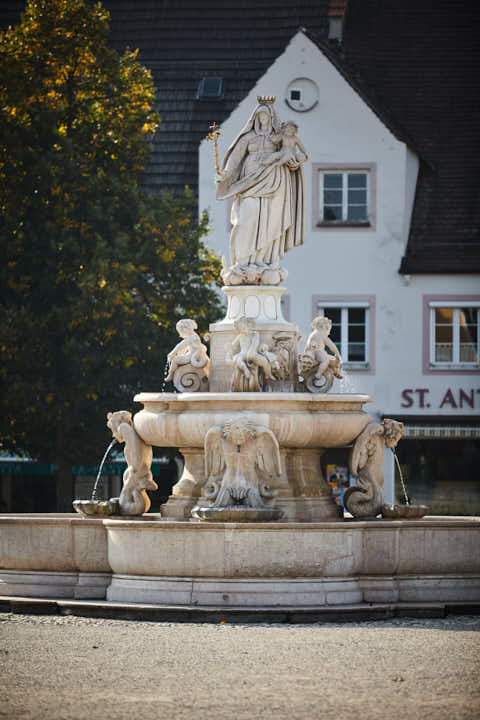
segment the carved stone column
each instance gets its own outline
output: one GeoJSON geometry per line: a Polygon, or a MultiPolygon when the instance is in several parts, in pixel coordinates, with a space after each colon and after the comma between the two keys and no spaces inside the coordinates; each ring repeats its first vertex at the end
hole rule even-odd
{"type": "Polygon", "coordinates": [[[167,502],[161,506],[161,511],[162,517],[180,520],[189,519],[191,510],[194,506],[202,493],[202,489],[206,482],[205,471],[204,452],[203,448],[180,448],[180,451],[184,458],[184,467],[182,475],[180,479],[172,489],[172,494],[167,502]]]}
{"type": "Polygon", "coordinates": [[[288,521],[301,522],[316,522],[336,520],[340,517],[339,509],[335,502],[331,489],[324,479],[321,467],[321,458],[325,451],[324,449],[282,449],[282,463],[285,467],[288,484],[288,492],[283,488],[279,490],[276,500],[276,505],[284,511],[284,519],[288,521]]]}

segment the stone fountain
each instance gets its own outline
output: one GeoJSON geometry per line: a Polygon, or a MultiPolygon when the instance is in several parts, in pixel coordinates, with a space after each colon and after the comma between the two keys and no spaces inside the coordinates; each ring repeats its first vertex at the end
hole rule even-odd
{"type": "MultiPolygon", "coordinates": [[[[279,124],[272,97],[259,97],[257,107],[227,152],[222,169],[217,172],[217,193],[219,200],[233,198],[230,265],[223,259],[224,292],[228,300],[225,318],[209,327],[210,355],[197,332],[196,320],[185,317],[176,324],[181,340],[168,355],[169,371],[166,379],[172,381],[178,393],[141,393],[134,398],[145,407],[133,417],[125,411],[109,414],[108,424],[118,442],[125,442],[126,472],[118,506],[122,515],[140,515],[148,509],[147,489],[155,489],[150,469],[153,445],[178,447],[185,460],[184,473],[162,511],[163,518],[227,522],[293,521],[312,522],[337,520],[339,510],[322,475],[321,456],[325,449],[354,444],[351,465],[359,484],[346,493],[346,506],[356,518],[378,516],[383,504],[381,463],[384,443],[393,448],[401,437],[402,425],[390,419],[376,425],[362,407],[371,399],[367,395],[328,394],[336,377],[342,378],[340,353],[330,338],[331,320],[322,316],[315,318],[303,352],[299,353],[299,327],[283,318],[281,300],[286,288],[279,285],[288,275],[281,263],[285,253],[304,243],[304,179],[302,166],[308,157],[292,123],[279,124]]],[[[93,506],[77,501],[75,507],[86,514],[97,512],[93,506]]]]}
{"type": "MultiPolygon", "coordinates": [[[[393,419],[375,423],[363,407],[371,400],[367,395],[330,393],[335,377],[342,378],[342,356],[329,336],[332,322],[325,317],[315,317],[303,350],[298,327],[283,317],[281,303],[287,272],[281,264],[286,253],[305,242],[305,189],[302,165],[308,158],[293,123],[279,123],[273,97],[258,97],[258,104],[228,151],[216,178],[218,200],[233,199],[229,263],[224,258],[222,274],[227,305],[225,318],[209,327],[209,354],[192,318],[184,318],[176,324],[181,339],[168,355],[169,375],[177,393],[142,392],[134,399],[144,407],[133,416],[127,411],[108,413],[108,425],[117,441],[125,444],[126,467],[121,495],[106,502],[74,501],[75,509],[84,516],[70,519],[72,558],[70,563],[51,559],[50,541],[40,523],[34,551],[48,553],[36,562],[36,570],[82,574],[81,590],[72,579],[74,597],[105,597],[110,600],[161,604],[239,606],[281,605],[299,606],[408,600],[470,599],[479,595],[480,562],[466,549],[471,538],[459,534],[452,563],[440,574],[438,562],[450,525],[421,519],[413,522],[376,520],[384,508],[382,461],[385,446],[395,448],[404,427],[393,419]],[[177,447],[184,457],[184,471],[159,515],[146,515],[150,502],[146,491],[157,488],[151,474],[152,446],[177,447]],[[326,449],[350,446],[350,469],[357,481],[343,496],[351,520],[345,521],[322,474],[321,459],[326,449]]],[[[15,560],[7,553],[10,573],[30,565],[25,559],[15,560]]],[[[11,593],[18,587],[9,575],[11,593]]]]}

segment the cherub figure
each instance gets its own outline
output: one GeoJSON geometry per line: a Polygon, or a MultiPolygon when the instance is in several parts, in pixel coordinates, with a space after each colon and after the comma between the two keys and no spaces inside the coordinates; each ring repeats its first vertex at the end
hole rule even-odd
{"type": "Polygon", "coordinates": [[[234,322],[234,328],[239,332],[231,344],[230,359],[234,367],[230,388],[232,392],[257,392],[262,390],[260,377],[258,371],[262,371],[264,380],[272,379],[272,368],[268,358],[260,349],[260,337],[259,332],[255,330],[255,322],[251,319],[243,316],[234,322]]]}
{"type": "Polygon", "coordinates": [[[316,368],[314,376],[315,380],[320,380],[329,367],[337,378],[343,378],[340,369],[342,359],[339,351],[335,344],[329,337],[332,325],[332,321],[328,318],[323,316],[318,316],[312,322],[313,331],[309,336],[306,345],[304,353],[300,358],[301,364],[311,368],[316,368]],[[326,352],[326,346],[332,351],[333,357],[326,352]]]}
{"type": "Polygon", "coordinates": [[[271,154],[267,159],[263,161],[263,165],[275,167],[289,163],[293,163],[297,166],[301,163],[305,162],[307,158],[305,147],[298,137],[297,132],[299,127],[292,121],[287,121],[281,124],[281,133],[277,134],[272,137],[272,141],[276,144],[281,144],[281,149],[271,154]],[[297,146],[304,156],[299,158],[296,153],[297,146]]]}
{"type": "MultiPolygon", "coordinates": [[[[172,350],[167,357],[169,364],[169,372],[165,379],[167,381],[173,380],[176,387],[178,383],[175,375],[179,369],[185,368],[185,366],[191,366],[194,372],[201,370],[201,375],[208,378],[210,362],[207,353],[207,348],[201,341],[201,339],[195,331],[198,327],[195,320],[183,318],[177,322],[176,327],[178,333],[182,339],[172,350]]],[[[186,379],[179,378],[180,390],[189,389],[194,390],[194,387],[189,387],[194,382],[190,380],[186,386],[186,379]]]]}

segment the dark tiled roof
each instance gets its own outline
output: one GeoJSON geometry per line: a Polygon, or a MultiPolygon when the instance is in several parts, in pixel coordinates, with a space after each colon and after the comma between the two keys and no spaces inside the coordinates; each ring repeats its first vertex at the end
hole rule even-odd
{"type": "MultiPolygon", "coordinates": [[[[198,186],[198,145],[213,120],[221,124],[283,50],[300,26],[323,49],[348,81],[397,137],[408,143],[422,159],[409,244],[400,270],[405,273],[480,272],[480,199],[478,161],[480,118],[477,74],[480,63],[479,17],[474,0],[464,0],[457,5],[449,0],[348,0],[342,48],[326,44],[329,0],[121,0],[103,0],[111,14],[112,42],[120,50],[127,46],[140,49],[140,60],[152,70],[158,90],[157,107],[163,123],[155,138],[151,162],[144,180],[147,188],[198,186]],[[223,100],[195,100],[198,84],[203,76],[222,76],[226,82],[223,100]]],[[[1,0],[0,25],[16,22],[21,0],[1,0]]]]}
{"type": "Polygon", "coordinates": [[[111,12],[112,39],[119,50],[125,47],[140,48],[140,60],[152,70],[157,88],[157,107],[162,123],[155,138],[151,161],[145,175],[145,185],[151,189],[167,186],[177,190],[188,184],[196,190],[198,182],[198,146],[214,120],[219,124],[225,120],[284,49],[291,38],[301,26],[308,26],[326,36],[328,0],[226,0],[104,0],[104,4],[111,12]],[[224,96],[222,100],[196,100],[197,87],[204,76],[220,76],[224,78],[224,96]]]}
{"type": "Polygon", "coordinates": [[[448,0],[350,0],[346,19],[343,48],[348,63],[362,79],[363,84],[373,89],[379,101],[414,140],[425,163],[421,165],[408,248],[401,266],[401,273],[433,273],[437,272],[480,273],[480,101],[478,95],[478,69],[480,65],[480,14],[477,1],[470,0],[454,3],[448,0]]]}

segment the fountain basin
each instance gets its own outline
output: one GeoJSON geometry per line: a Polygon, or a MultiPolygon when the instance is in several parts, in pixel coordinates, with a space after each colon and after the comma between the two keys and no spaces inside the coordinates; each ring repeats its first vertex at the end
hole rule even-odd
{"type": "Polygon", "coordinates": [[[212,426],[221,424],[238,412],[250,415],[257,424],[266,426],[273,431],[281,447],[311,449],[340,447],[350,445],[371,420],[362,406],[372,400],[367,394],[343,394],[313,395],[306,393],[142,393],[135,396],[134,400],[143,404],[145,408],[134,416],[134,428],[145,443],[156,446],[189,447],[203,448],[205,435],[212,426]]]}
{"type": "Polygon", "coordinates": [[[133,519],[86,518],[78,515],[25,515],[0,515],[0,596],[93,599],[161,605],[236,607],[262,607],[266,606],[311,607],[338,606],[353,603],[394,603],[403,602],[480,603],[480,518],[429,517],[419,520],[304,523],[229,523],[173,522],[154,515],[133,519]]]}
{"type": "MultiPolygon", "coordinates": [[[[203,494],[209,479],[205,474],[204,439],[211,428],[222,426],[230,420],[243,416],[256,425],[271,430],[278,442],[281,461],[281,475],[275,479],[270,478],[267,483],[274,491],[274,498],[265,502],[282,512],[272,514],[271,520],[281,519],[299,522],[306,522],[341,519],[330,487],[322,475],[321,456],[326,448],[342,447],[351,444],[372,420],[362,406],[371,400],[368,395],[352,394],[313,395],[309,393],[283,393],[279,392],[249,393],[140,393],[134,400],[143,403],[144,409],[135,415],[133,421],[136,432],[146,445],[178,447],[185,460],[184,474],[174,488],[168,502],[161,507],[162,516],[178,520],[188,519],[194,507],[201,507],[204,514],[195,516],[210,521],[208,507],[212,504],[203,494]]],[[[234,520],[228,516],[222,516],[221,520],[234,520]]],[[[258,522],[261,518],[255,517],[248,520],[258,522]]]]}
{"type": "Polygon", "coordinates": [[[84,500],[75,500],[73,503],[73,507],[78,513],[88,517],[118,515],[120,514],[118,498],[113,498],[106,501],[84,500]]]}

